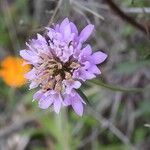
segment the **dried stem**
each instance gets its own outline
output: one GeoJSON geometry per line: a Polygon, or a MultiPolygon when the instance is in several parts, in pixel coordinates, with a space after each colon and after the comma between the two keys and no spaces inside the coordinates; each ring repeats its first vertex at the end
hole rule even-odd
{"type": "Polygon", "coordinates": [[[133,26],[137,28],[137,29],[141,31],[145,34],[149,35],[150,29],[150,27],[147,26],[147,27],[144,25],[139,23],[133,18],[132,17],[125,14],[113,1],[114,0],[107,0],[105,1],[114,12],[123,20],[129,23],[133,26]]]}

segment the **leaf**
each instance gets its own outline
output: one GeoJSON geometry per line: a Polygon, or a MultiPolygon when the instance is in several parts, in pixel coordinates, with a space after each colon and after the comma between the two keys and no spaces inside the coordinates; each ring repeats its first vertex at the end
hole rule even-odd
{"type": "Polygon", "coordinates": [[[76,90],[78,94],[82,97],[85,102],[92,106],[92,105],[85,94],[83,93],[81,89],[78,89],[76,90]]]}
{"type": "Polygon", "coordinates": [[[118,65],[116,71],[117,72],[121,74],[128,74],[133,73],[138,70],[145,66],[150,64],[150,61],[148,60],[143,60],[145,61],[141,61],[132,63],[127,63],[129,62],[123,63],[118,65]]]}
{"type": "Polygon", "coordinates": [[[127,88],[119,86],[109,85],[111,84],[103,83],[102,81],[96,80],[91,80],[87,82],[91,83],[96,84],[96,85],[107,88],[114,91],[127,92],[143,92],[145,90],[149,90],[150,88],[150,87],[142,88],[127,88]]]}

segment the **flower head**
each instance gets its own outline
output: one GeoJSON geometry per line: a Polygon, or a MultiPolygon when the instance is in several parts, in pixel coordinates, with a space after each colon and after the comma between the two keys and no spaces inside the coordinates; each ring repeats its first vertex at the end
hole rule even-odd
{"type": "Polygon", "coordinates": [[[29,44],[27,42],[28,50],[21,50],[20,55],[26,60],[28,64],[33,64],[33,69],[25,75],[27,79],[31,81],[30,88],[31,89],[38,87],[41,89],[34,94],[33,99],[38,100],[39,107],[45,109],[52,105],[53,105],[55,112],[59,113],[61,106],[67,106],[71,105],[75,112],[81,117],[83,113],[83,105],[85,103],[78,93],[74,90],[80,88],[82,82],[86,81],[86,80],[95,78],[99,74],[101,73],[99,69],[96,65],[102,63],[106,59],[107,55],[102,52],[96,52],[92,55],[92,50],[90,45],[88,43],[85,47],[83,44],[88,38],[94,29],[94,25],[89,24],[79,33],[75,24],[66,18],[61,23],[54,26],[54,28],[46,28],[48,33],[44,36],[37,34],[37,39],[32,39],[29,44]]]}
{"type": "Polygon", "coordinates": [[[29,65],[23,66],[22,65],[24,60],[20,58],[9,56],[5,58],[1,63],[1,67],[2,67],[0,71],[0,76],[2,77],[6,84],[12,87],[20,87],[26,83],[26,77],[25,79],[24,74],[28,72],[30,70],[30,66],[29,65]]]}

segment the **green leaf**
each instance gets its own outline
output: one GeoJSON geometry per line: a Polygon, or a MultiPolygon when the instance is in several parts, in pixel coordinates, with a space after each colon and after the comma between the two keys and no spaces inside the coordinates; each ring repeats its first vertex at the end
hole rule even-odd
{"type": "Polygon", "coordinates": [[[128,74],[133,73],[138,70],[145,66],[150,64],[150,61],[148,60],[144,60],[146,61],[142,61],[131,63],[128,62],[124,63],[118,65],[116,70],[115,71],[121,74],[128,74]]]}
{"type": "Polygon", "coordinates": [[[127,92],[143,92],[145,90],[149,90],[150,88],[149,87],[143,88],[127,88],[119,86],[109,85],[111,84],[103,83],[102,81],[96,80],[91,80],[87,82],[91,83],[96,84],[96,85],[107,88],[114,91],[127,92]]]}

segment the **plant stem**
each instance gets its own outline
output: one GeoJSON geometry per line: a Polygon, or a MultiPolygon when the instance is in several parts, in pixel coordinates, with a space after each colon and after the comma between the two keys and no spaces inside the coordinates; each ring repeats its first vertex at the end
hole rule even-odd
{"type": "Polygon", "coordinates": [[[60,146],[62,150],[70,150],[69,143],[69,138],[68,125],[68,121],[67,114],[65,109],[62,109],[60,114],[54,116],[56,116],[56,124],[59,131],[58,140],[60,146]]]}

